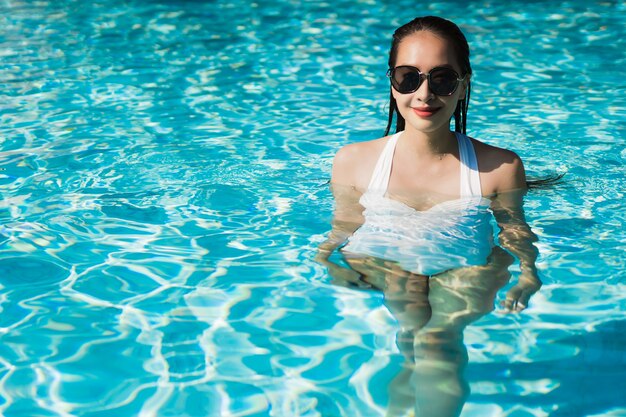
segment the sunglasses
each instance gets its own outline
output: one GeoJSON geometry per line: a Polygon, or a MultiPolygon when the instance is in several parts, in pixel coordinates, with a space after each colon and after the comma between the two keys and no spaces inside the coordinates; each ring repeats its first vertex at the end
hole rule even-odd
{"type": "Polygon", "coordinates": [[[424,79],[427,79],[429,88],[435,95],[442,96],[450,96],[455,92],[459,84],[466,77],[460,78],[457,72],[450,68],[444,67],[439,67],[433,68],[429,73],[422,73],[417,68],[410,66],[398,66],[387,71],[387,75],[390,79],[391,83],[395,90],[402,94],[408,94],[417,91],[421,85],[424,79]]]}

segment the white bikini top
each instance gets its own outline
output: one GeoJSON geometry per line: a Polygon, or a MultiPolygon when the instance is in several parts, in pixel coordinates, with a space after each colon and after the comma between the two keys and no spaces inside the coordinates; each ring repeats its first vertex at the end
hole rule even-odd
{"type": "MultiPolygon", "coordinates": [[[[477,160],[471,139],[467,136],[458,132],[455,132],[459,147],[460,161],[460,197],[482,197],[480,178],[478,168],[477,160]]],[[[386,193],[389,182],[395,149],[399,138],[403,132],[398,132],[391,137],[386,144],[378,160],[373,172],[367,191],[385,194],[386,193]]]]}
{"type": "Polygon", "coordinates": [[[477,160],[471,140],[466,135],[455,133],[459,144],[460,164],[460,198],[440,203],[425,211],[419,211],[401,202],[385,196],[388,186],[396,144],[402,132],[398,132],[389,139],[378,160],[367,190],[360,198],[360,202],[364,209],[364,223],[349,239],[341,251],[349,256],[369,256],[397,262],[404,270],[423,275],[433,275],[460,267],[485,264],[493,246],[493,229],[490,222],[491,214],[488,210],[491,201],[482,197],[477,160]]]}

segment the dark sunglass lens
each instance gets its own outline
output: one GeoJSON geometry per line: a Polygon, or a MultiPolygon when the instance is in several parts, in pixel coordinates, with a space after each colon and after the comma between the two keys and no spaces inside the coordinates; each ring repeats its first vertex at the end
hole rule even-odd
{"type": "Polygon", "coordinates": [[[416,91],[419,87],[421,80],[420,74],[416,69],[408,67],[397,67],[393,73],[392,82],[394,87],[398,92],[403,93],[408,93],[416,91]]]}
{"type": "Polygon", "coordinates": [[[456,89],[458,85],[458,75],[454,70],[446,68],[439,68],[431,71],[430,74],[430,87],[434,94],[439,95],[451,95],[456,89]]]}

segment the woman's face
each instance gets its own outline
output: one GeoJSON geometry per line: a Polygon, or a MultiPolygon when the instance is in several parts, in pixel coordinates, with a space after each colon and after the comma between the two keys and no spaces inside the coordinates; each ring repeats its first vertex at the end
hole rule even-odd
{"type": "MultiPolygon", "coordinates": [[[[397,104],[398,110],[405,120],[407,129],[411,127],[422,132],[434,132],[440,129],[450,130],[450,120],[456,107],[458,100],[464,97],[466,84],[469,77],[466,77],[451,96],[437,96],[430,89],[429,82],[425,79],[415,93],[401,94],[392,87],[392,92],[397,104]]],[[[449,45],[448,41],[428,31],[420,31],[406,37],[399,43],[395,66],[412,66],[417,68],[421,73],[426,74],[436,67],[450,67],[461,75],[461,70],[454,55],[454,49],[449,45]]]]}

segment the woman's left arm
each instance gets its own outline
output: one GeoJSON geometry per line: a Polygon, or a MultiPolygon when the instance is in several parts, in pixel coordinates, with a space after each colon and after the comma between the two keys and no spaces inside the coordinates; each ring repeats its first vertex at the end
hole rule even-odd
{"type": "Polygon", "coordinates": [[[505,158],[496,173],[497,175],[496,196],[492,201],[491,207],[500,230],[498,237],[500,245],[519,259],[521,274],[519,280],[507,293],[504,307],[510,311],[521,311],[527,307],[530,297],[539,290],[542,284],[538,276],[536,262],[538,255],[538,251],[535,245],[538,239],[526,221],[523,206],[524,196],[527,190],[525,170],[521,159],[514,153],[505,150],[505,158]]]}
{"type": "Polygon", "coordinates": [[[527,307],[530,297],[539,290],[542,284],[538,276],[536,262],[538,255],[538,250],[534,244],[539,240],[526,222],[523,207],[523,196],[526,191],[512,191],[500,194],[492,201],[492,209],[500,230],[498,237],[500,245],[519,259],[521,274],[518,281],[507,293],[504,307],[510,311],[521,311],[527,307]]]}

